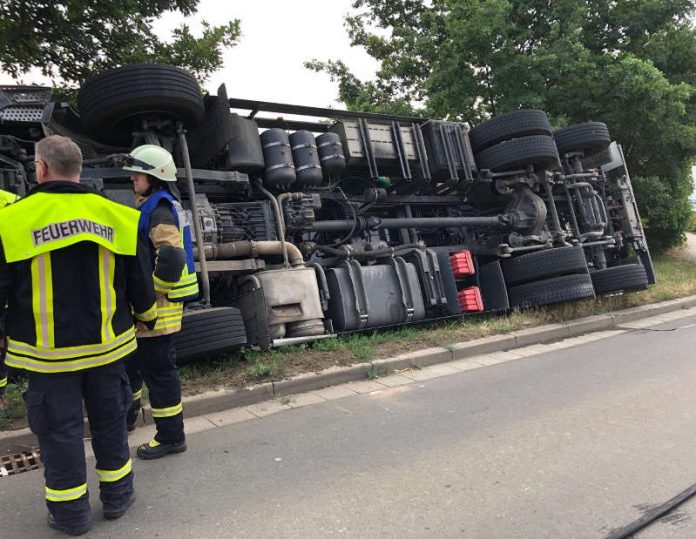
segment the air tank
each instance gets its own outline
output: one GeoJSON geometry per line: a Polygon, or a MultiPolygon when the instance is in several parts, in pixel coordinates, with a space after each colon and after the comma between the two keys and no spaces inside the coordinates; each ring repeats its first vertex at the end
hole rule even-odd
{"type": "Polygon", "coordinates": [[[265,164],[264,175],[264,184],[268,187],[278,189],[287,188],[296,181],[296,173],[293,161],[290,143],[287,133],[282,129],[274,128],[264,131],[260,136],[262,145],[265,164]]]}
{"type": "Polygon", "coordinates": [[[297,180],[296,185],[300,187],[313,187],[320,186],[322,182],[322,170],[314,137],[310,131],[297,131],[289,136],[293,159],[295,166],[297,180]]]}
{"type": "Polygon", "coordinates": [[[243,172],[257,172],[263,170],[264,166],[264,158],[258,132],[258,127],[255,121],[242,117],[237,114],[229,114],[228,128],[229,138],[227,145],[228,149],[225,155],[225,168],[228,170],[237,170],[243,172]]]}
{"type": "Polygon", "coordinates": [[[316,137],[316,142],[320,161],[323,172],[326,179],[336,176],[346,168],[346,163],[343,151],[343,148],[339,134],[334,132],[326,132],[316,137]]]}

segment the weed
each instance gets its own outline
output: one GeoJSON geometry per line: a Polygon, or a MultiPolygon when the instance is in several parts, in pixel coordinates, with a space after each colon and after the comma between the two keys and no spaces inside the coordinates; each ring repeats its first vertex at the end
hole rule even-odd
{"type": "Polygon", "coordinates": [[[315,341],[311,344],[311,349],[313,350],[325,352],[342,351],[346,349],[346,344],[344,339],[338,338],[326,338],[315,341]]]}
{"type": "Polygon", "coordinates": [[[281,396],[278,400],[281,405],[289,405],[294,402],[295,402],[295,397],[292,395],[286,395],[285,396],[281,396]]]}
{"type": "Polygon", "coordinates": [[[252,367],[252,372],[254,376],[261,378],[267,377],[271,377],[275,370],[275,365],[273,361],[265,362],[257,358],[252,367]]]}
{"type": "Polygon", "coordinates": [[[372,365],[366,369],[366,378],[371,379],[375,379],[379,377],[379,375],[375,366],[373,365],[372,365]]]}
{"type": "Polygon", "coordinates": [[[268,379],[275,380],[283,378],[286,371],[287,356],[293,353],[288,354],[277,350],[273,350],[265,354],[256,356],[253,360],[251,371],[252,376],[257,379],[268,379]]]}

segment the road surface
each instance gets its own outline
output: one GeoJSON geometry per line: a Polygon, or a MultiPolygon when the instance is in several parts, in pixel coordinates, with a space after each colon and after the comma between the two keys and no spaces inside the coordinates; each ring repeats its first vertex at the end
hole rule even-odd
{"type": "MultiPolygon", "coordinates": [[[[96,478],[91,470],[89,478],[95,525],[89,537],[464,537],[481,538],[604,537],[696,482],[696,315],[684,310],[679,319],[637,330],[646,322],[627,324],[623,330],[541,348],[541,353],[490,366],[327,401],[189,435],[189,452],[156,461],[134,461],[138,501],[120,521],[101,521],[96,478]]],[[[55,537],[45,526],[42,472],[35,471],[0,479],[1,537],[55,537]]],[[[641,538],[696,537],[696,500],[640,534],[641,538]]]]}

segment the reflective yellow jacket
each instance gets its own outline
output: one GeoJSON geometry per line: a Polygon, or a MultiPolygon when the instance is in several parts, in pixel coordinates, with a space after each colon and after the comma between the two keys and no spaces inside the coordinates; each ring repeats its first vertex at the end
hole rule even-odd
{"type": "Polygon", "coordinates": [[[145,247],[139,242],[137,230],[138,211],[108,200],[75,182],[52,181],[38,186],[26,197],[3,209],[0,221],[0,304],[8,304],[7,328],[8,346],[6,364],[11,367],[42,373],[70,372],[101,366],[121,359],[136,350],[133,316],[144,322],[153,322],[156,318],[155,295],[145,247]]]}

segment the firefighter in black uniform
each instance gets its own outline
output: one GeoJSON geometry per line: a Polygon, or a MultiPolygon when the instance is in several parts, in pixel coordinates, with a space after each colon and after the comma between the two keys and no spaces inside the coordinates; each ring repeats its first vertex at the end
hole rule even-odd
{"type": "Polygon", "coordinates": [[[137,349],[133,317],[152,326],[156,319],[155,297],[147,259],[137,234],[139,212],[104,198],[79,184],[82,160],[80,149],[67,137],[49,136],[35,144],[37,186],[23,199],[2,210],[0,222],[0,302],[8,305],[6,325],[8,344],[6,362],[9,367],[28,371],[28,386],[25,396],[30,427],[38,439],[45,470],[45,490],[49,526],[71,535],[84,534],[91,526],[83,437],[83,399],[89,420],[104,519],[115,519],[123,515],[134,499],[133,478],[126,431],[126,414],[132,400],[123,359],[137,349]]]}
{"type": "Polygon", "coordinates": [[[157,431],[154,439],[138,448],[137,455],[144,459],[156,459],[171,453],[179,453],[186,450],[180,383],[176,363],[174,334],[181,330],[183,303],[198,298],[198,285],[194,262],[190,227],[186,212],[182,208],[176,186],[176,167],[170,152],[156,145],[142,145],[130,152],[131,163],[123,169],[130,171],[136,197],[136,204],[141,213],[139,227],[141,239],[149,245],[158,317],[154,330],[139,325],[137,329],[138,351],[128,360],[127,367],[133,393],[133,404],[128,418],[129,430],[134,427],[140,404],[143,380],[148,389],[151,408],[157,431]]]}

